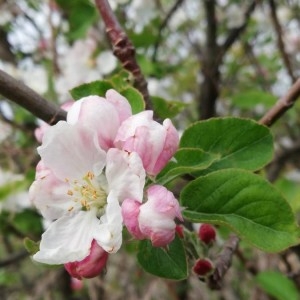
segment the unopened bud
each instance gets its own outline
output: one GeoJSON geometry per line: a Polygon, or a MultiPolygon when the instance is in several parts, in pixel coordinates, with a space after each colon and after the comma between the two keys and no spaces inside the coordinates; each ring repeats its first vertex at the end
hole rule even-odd
{"type": "Polygon", "coordinates": [[[214,268],[212,262],[208,259],[198,259],[195,264],[193,268],[194,273],[200,277],[206,277],[212,274],[214,268]]]}
{"type": "Polygon", "coordinates": [[[201,241],[202,241],[206,244],[209,244],[215,241],[216,237],[216,231],[214,227],[212,225],[208,224],[202,224],[200,227],[198,234],[201,241]]]}
{"type": "Polygon", "coordinates": [[[184,233],[183,226],[181,225],[176,225],[175,230],[177,234],[180,238],[184,238],[184,233]]]}

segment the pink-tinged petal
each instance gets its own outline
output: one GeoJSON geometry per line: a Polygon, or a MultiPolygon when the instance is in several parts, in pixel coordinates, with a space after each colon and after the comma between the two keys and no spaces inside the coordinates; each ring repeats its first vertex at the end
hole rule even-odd
{"type": "Polygon", "coordinates": [[[81,211],[73,215],[67,215],[60,218],[51,224],[42,236],[42,239],[40,245],[40,249],[33,257],[33,259],[39,262],[49,264],[63,264],[76,261],[80,261],[87,257],[90,251],[90,247],[93,239],[94,231],[99,221],[96,216],[94,211],[81,211]]]}
{"type": "Polygon", "coordinates": [[[122,204],[122,210],[123,222],[126,227],[131,234],[137,239],[144,239],[145,237],[142,233],[139,228],[138,215],[139,217],[141,203],[138,201],[131,199],[125,199],[122,204]]]}
{"type": "Polygon", "coordinates": [[[71,262],[64,265],[65,268],[71,276],[78,279],[87,278],[92,278],[98,276],[105,267],[107,262],[108,257],[108,253],[99,246],[95,240],[93,240],[92,243],[89,255],[81,261],[71,262]]]}
{"type": "Polygon", "coordinates": [[[50,125],[46,124],[48,123],[43,122],[39,127],[35,129],[34,133],[36,140],[40,143],[41,143],[45,132],[50,128],[50,125]]]}
{"type": "Polygon", "coordinates": [[[181,213],[181,209],[179,205],[178,200],[174,197],[173,193],[168,190],[164,187],[160,185],[154,185],[150,187],[149,187],[147,191],[148,201],[148,205],[154,208],[159,213],[165,214],[167,216],[171,218],[177,218],[181,221],[183,221],[182,215],[181,213]]]}
{"type": "Polygon", "coordinates": [[[50,170],[49,173],[43,177],[34,181],[30,187],[29,192],[29,197],[30,201],[34,204],[37,209],[39,209],[44,218],[50,220],[54,220],[62,216],[67,212],[69,208],[75,204],[71,203],[70,198],[67,193],[68,191],[69,185],[62,181],[57,179],[50,170]]]}
{"type": "Polygon", "coordinates": [[[175,231],[176,225],[174,220],[176,217],[182,220],[181,212],[179,204],[173,194],[164,187],[158,185],[154,185],[149,188],[147,192],[148,197],[148,201],[140,206],[140,213],[138,219],[139,224],[139,228],[142,234],[151,240],[152,244],[157,247],[162,247],[167,245],[174,239],[175,235],[175,231]]]}
{"type": "Polygon", "coordinates": [[[106,96],[107,101],[108,101],[113,104],[118,113],[120,122],[120,124],[125,120],[131,116],[132,114],[131,106],[130,105],[126,98],[114,90],[112,89],[111,89],[107,91],[105,96],[106,96]]]}
{"type": "Polygon", "coordinates": [[[116,196],[120,202],[127,198],[132,198],[137,200],[142,201],[143,194],[143,190],[145,183],[145,171],[143,167],[142,161],[137,153],[131,153],[113,148],[107,152],[106,176],[108,182],[109,190],[113,190],[116,194],[116,196]]]}
{"type": "Polygon", "coordinates": [[[68,113],[67,120],[68,124],[74,124],[81,123],[97,132],[98,140],[99,145],[102,149],[107,150],[113,146],[113,142],[117,133],[117,131],[121,123],[120,121],[118,112],[114,105],[108,101],[104,98],[96,96],[91,96],[80,99],[76,102],[72,107],[68,113]]]}
{"type": "Polygon", "coordinates": [[[81,179],[88,172],[94,172],[95,175],[99,175],[105,165],[106,153],[97,145],[97,138],[94,132],[88,128],[84,127],[80,124],[71,125],[65,122],[61,121],[53,126],[45,133],[42,145],[38,147],[38,151],[45,165],[52,170],[55,176],[62,180],[69,179],[81,179]]]}
{"type": "Polygon", "coordinates": [[[158,157],[156,162],[152,170],[152,174],[158,174],[164,167],[167,163],[173,156],[177,150],[178,149],[179,141],[179,135],[176,129],[173,125],[171,121],[167,118],[163,123],[163,125],[167,132],[164,145],[162,151],[158,157]]]}
{"type": "Polygon", "coordinates": [[[179,139],[178,134],[176,130],[169,119],[166,119],[162,125],[152,119],[153,115],[153,111],[144,111],[130,117],[124,121],[118,131],[118,133],[114,142],[116,147],[124,150],[128,152],[137,152],[141,157],[145,169],[149,175],[157,175],[171,158],[174,154],[178,147],[179,139]]]}
{"type": "Polygon", "coordinates": [[[107,201],[107,205],[105,209],[105,213],[101,216],[100,220],[100,224],[96,227],[94,237],[99,245],[106,251],[110,253],[114,253],[118,251],[121,246],[122,240],[122,236],[123,220],[122,216],[121,209],[119,202],[114,191],[111,191],[108,196],[107,201]]]}

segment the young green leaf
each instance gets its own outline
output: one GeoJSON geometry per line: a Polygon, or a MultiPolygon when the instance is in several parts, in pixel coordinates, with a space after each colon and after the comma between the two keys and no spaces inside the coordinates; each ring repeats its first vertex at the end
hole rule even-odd
{"type": "Polygon", "coordinates": [[[272,296],[279,300],[296,300],[300,299],[300,294],[297,289],[293,281],[289,279],[285,276],[279,272],[271,271],[260,272],[256,277],[255,280],[259,285],[262,289],[272,296]]]}
{"type": "Polygon", "coordinates": [[[219,156],[202,151],[204,150],[193,148],[183,148],[178,150],[174,156],[175,161],[170,161],[167,165],[158,176],[156,183],[163,185],[171,181],[177,177],[184,174],[190,174],[197,171],[202,170],[210,166],[219,156]]]}
{"type": "Polygon", "coordinates": [[[269,183],[259,176],[243,170],[235,169],[228,169],[211,173],[203,177],[198,178],[187,185],[182,192],[181,197],[181,205],[186,208],[183,212],[184,217],[194,222],[211,223],[216,224],[227,225],[240,236],[258,248],[270,252],[277,252],[285,249],[300,242],[299,237],[299,229],[296,224],[294,215],[291,208],[279,192],[269,183]]]}
{"type": "Polygon", "coordinates": [[[119,92],[127,99],[130,104],[132,109],[132,113],[135,114],[140,112],[144,110],[145,108],[145,103],[143,97],[143,95],[136,89],[132,87],[129,87],[119,92]]]}
{"type": "Polygon", "coordinates": [[[187,278],[187,263],[184,248],[182,242],[180,238],[176,236],[172,243],[168,245],[168,249],[158,248],[152,246],[150,240],[145,240],[140,242],[139,251],[137,257],[139,263],[145,271],[157,276],[170,279],[181,280],[187,278]]]}
{"type": "Polygon", "coordinates": [[[93,95],[96,95],[104,97],[107,90],[108,90],[114,87],[113,86],[110,82],[106,81],[94,81],[89,83],[83,84],[74,88],[70,91],[70,93],[75,100],[81,99],[81,98],[93,95]]]}
{"type": "Polygon", "coordinates": [[[268,163],[272,159],[273,153],[273,139],[269,129],[266,127],[258,124],[252,120],[236,118],[216,118],[205,121],[200,121],[190,126],[183,134],[180,143],[180,148],[198,148],[204,151],[215,155],[219,155],[220,159],[214,162],[205,172],[206,173],[221,169],[230,168],[239,168],[249,170],[258,170],[268,163]]]}
{"type": "Polygon", "coordinates": [[[185,103],[177,101],[168,101],[160,97],[155,96],[151,96],[151,98],[153,105],[154,110],[157,114],[158,117],[162,119],[168,118],[172,118],[174,117],[182,111],[187,105],[185,103]]]}

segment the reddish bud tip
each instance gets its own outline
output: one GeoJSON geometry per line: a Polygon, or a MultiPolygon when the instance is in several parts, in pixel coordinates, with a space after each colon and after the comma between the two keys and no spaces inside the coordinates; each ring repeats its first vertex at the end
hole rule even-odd
{"type": "Polygon", "coordinates": [[[180,238],[184,238],[184,233],[183,226],[181,225],[176,225],[176,226],[175,230],[177,234],[180,238]]]}
{"type": "Polygon", "coordinates": [[[200,277],[205,277],[211,274],[213,270],[213,265],[211,261],[207,259],[198,259],[195,264],[193,268],[194,273],[198,275],[200,277]]]}
{"type": "Polygon", "coordinates": [[[202,241],[206,244],[209,244],[215,241],[216,237],[216,231],[214,227],[212,225],[208,224],[202,224],[200,227],[198,234],[199,237],[201,241],[202,241]]]}

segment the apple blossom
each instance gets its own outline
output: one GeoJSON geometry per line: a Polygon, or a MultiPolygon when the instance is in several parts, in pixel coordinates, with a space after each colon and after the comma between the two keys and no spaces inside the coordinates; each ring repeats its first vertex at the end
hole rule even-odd
{"type": "Polygon", "coordinates": [[[79,123],[71,125],[64,121],[60,122],[48,129],[43,138],[43,143],[38,149],[42,162],[38,165],[36,179],[30,189],[31,200],[37,207],[45,218],[53,221],[44,233],[40,245],[40,250],[32,257],[37,261],[50,264],[65,264],[71,262],[80,262],[89,255],[91,246],[93,240],[107,252],[114,253],[120,248],[122,240],[122,219],[120,203],[127,198],[142,199],[145,175],[141,160],[137,153],[129,153],[118,149],[112,148],[106,152],[99,147],[97,131],[90,127],[79,123]]]}
{"type": "Polygon", "coordinates": [[[81,261],[77,261],[68,263],[64,265],[65,268],[71,276],[78,279],[87,278],[91,278],[96,276],[105,268],[108,257],[108,253],[101,248],[94,239],[91,245],[90,254],[85,258],[81,261]]]}
{"type": "Polygon", "coordinates": [[[178,133],[172,123],[169,119],[164,120],[163,125],[153,120],[153,111],[143,111],[128,118],[123,122],[118,131],[115,141],[115,145],[119,148],[129,152],[137,152],[141,157],[145,169],[149,175],[157,175],[172,157],[178,148],[179,138],[178,133]]]}
{"type": "Polygon", "coordinates": [[[131,108],[126,98],[121,95],[113,89],[111,89],[106,92],[105,98],[97,96],[88,96],[76,101],[68,113],[67,118],[67,122],[70,124],[75,124],[81,121],[86,126],[99,129],[97,130],[99,145],[103,150],[107,150],[113,146],[113,142],[117,134],[118,129],[124,120],[131,116],[131,108]]]}
{"type": "Polygon", "coordinates": [[[181,209],[178,202],[172,193],[162,186],[158,185],[152,185],[147,191],[148,201],[143,204],[136,200],[132,199],[125,199],[122,205],[122,214],[125,225],[130,233],[137,239],[143,239],[147,238],[151,240],[153,246],[158,247],[162,247],[168,245],[174,238],[176,225],[174,219],[177,218],[182,221],[181,209]]]}

